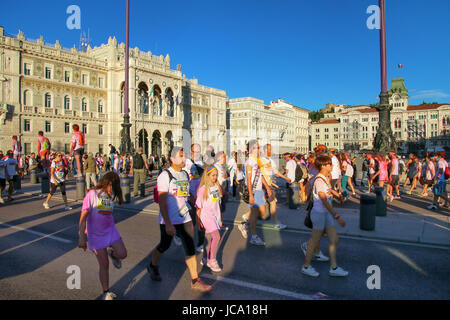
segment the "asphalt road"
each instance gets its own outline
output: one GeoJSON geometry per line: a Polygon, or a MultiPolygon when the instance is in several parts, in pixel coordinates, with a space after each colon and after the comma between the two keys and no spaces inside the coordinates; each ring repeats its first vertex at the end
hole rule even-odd
{"type": "MultiPolygon", "coordinates": [[[[248,299],[252,300],[279,299],[307,299],[319,292],[324,293],[330,299],[450,299],[450,257],[448,249],[434,247],[349,239],[340,239],[338,254],[338,264],[350,272],[349,278],[333,278],[328,275],[329,263],[313,262],[313,266],[321,273],[320,278],[310,278],[300,273],[304,257],[300,250],[300,243],[308,240],[308,233],[259,229],[259,233],[266,242],[266,247],[251,246],[242,237],[236,226],[230,225],[230,229],[223,234],[218,259],[223,269],[218,278],[206,268],[199,267],[201,276],[214,287],[211,293],[203,295],[191,290],[182,247],[172,246],[166,253],[160,265],[163,282],[152,282],[145,268],[149,261],[149,254],[159,241],[160,234],[156,215],[130,210],[119,209],[115,211],[116,223],[128,250],[128,257],[123,263],[122,269],[116,270],[110,263],[110,279],[111,289],[121,299],[168,299],[195,300],[248,299]],[[366,269],[372,265],[379,265],[381,273],[381,289],[369,290],[366,283],[369,276],[366,269]]],[[[90,300],[99,298],[101,293],[97,262],[94,254],[77,248],[77,228],[80,211],[80,203],[73,203],[73,211],[63,212],[63,203],[52,199],[53,208],[46,210],[42,207],[43,198],[22,195],[16,195],[14,203],[0,207],[0,299],[85,299],[90,300]],[[67,280],[70,275],[66,273],[67,267],[76,265],[81,269],[81,289],[67,289],[67,280]]],[[[322,250],[327,254],[328,241],[325,237],[322,242],[322,250]]]]}

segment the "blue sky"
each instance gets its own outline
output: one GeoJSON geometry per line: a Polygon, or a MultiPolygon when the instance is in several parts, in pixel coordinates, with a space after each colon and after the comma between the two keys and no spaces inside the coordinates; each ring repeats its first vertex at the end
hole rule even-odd
{"type": "MultiPolygon", "coordinates": [[[[169,53],[173,70],[179,63],[188,78],[197,77],[201,84],[225,90],[230,98],[250,96],[269,102],[281,98],[298,106],[313,110],[324,107],[329,102],[353,105],[375,102],[380,91],[379,30],[369,30],[365,24],[369,16],[365,11],[369,5],[377,4],[378,0],[189,0],[144,1],[131,0],[131,22],[130,45],[157,55],[169,53]]],[[[410,105],[425,102],[450,102],[450,27],[448,20],[450,0],[386,0],[387,17],[388,83],[395,77],[403,77],[410,92],[410,105]],[[404,64],[403,70],[398,68],[397,64],[404,64]]],[[[16,34],[20,28],[27,37],[35,39],[43,35],[46,42],[53,43],[58,39],[64,48],[79,44],[80,31],[66,29],[67,6],[74,4],[81,8],[82,29],[90,32],[92,47],[107,42],[108,36],[116,36],[119,42],[125,42],[125,0],[69,0],[47,1],[21,0],[19,7],[17,1],[2,0],[0,23],[9,34],[16,34]]]]}

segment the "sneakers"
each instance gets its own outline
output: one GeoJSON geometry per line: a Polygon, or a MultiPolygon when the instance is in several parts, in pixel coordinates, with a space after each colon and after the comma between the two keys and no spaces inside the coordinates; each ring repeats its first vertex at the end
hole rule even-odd
{"type": "Polygon", "coordinates": [[[406,192],[408,195],[412,195],[412,193],[413,192],[410,191],[406,192]]]}
{"type": "Polygon", "coordinates": [[[113,299],[117,297],[114,293],[110,292],[106,292],[108,293],[104,293],[102,296],[101,300],[115,300],[113,299]]]}
{"type": "Polygon", "coordinates": [[[240,224],[239,223],[238,228],[242,235],[244,239],[247,239],[248,238],[248,234],[246,228],[245,229],[245,224],[240,224]]]}
{"type": "Polygon", "coordinates": [[[276,224],[273,226],[277,229],[281,229],[280,230],[288,228],[287,227],[287,225],[280,223],[276,224]]]}
{"type": "Polygon", "coordinates": [[[73,207],[67,206],[65,207],[65,211],[69,211],[73,209],[71,208],[73,207]]]}
{"type": "Polygon", "coordinates": [[[329,258],[326,256],[320,251],[318,254],[313,255],[314,260],[322,262],[326,262],[329,261],[329,258]]]}
{"type": "Polygon", "coordinates": [[[203,245],[196,247],[196,253],[199,254],[203,252],[204,250],[203,245]]]}
{"type": "Polygon", "coordinates": [[[255,235],[257,236],[252,236],[252,239],[250,240],[250,244],[260,246],[264,246],[265,244],[262,239],[259,236],[255,235]]]}
{"type": "Polygon", "coordinates": [[[427,206],[427,209],[432,210],[437,210],[437,206],[433,204],[429,206],[427,206]]]}
{"type": "Polygon", "coordinates": [[[399,196],[394,196],[394,199],[399,200],[402,198],[399,196]]]}
{"type": "Polygon", "coordinates": [[[147,270],[150,275],[151,279],[154,281],[162,281],[162,279],[159,272],[159,268],[158,266],[154,266],[150,263],[147,267],[147,270]]]}
{"type": "Polygon", "coordinates": [[[319,275],[319,273],[311,266],[310,266],[307,268],[304,267],[306,266],[303,266],[301,272],[306,275],[313,277],[318,277],[319,275]]]}
{"type": "Polygon", "coordinates": [[[5,204],[5,203],[4,199],[0,197],[0,204],[5,204]]]}
{"type": "MultiPolygon", "coordinates": [[[[326,256],[325,256],[320,250],[318,254],[313,254],[312,260],[320,261],[321,262],[325,262],[329,261],[329,258],[326,256]]],[[[306,258],[307,242],[303,242],[305,243],[302,243],[301,248],[302,251],[306,258]]]]}
{"type": "Polygon", "coordinates": [[[45,209],[50,209],[50,208],[47,202],[45,202],[44,201],[43,206],[45,209]]]}
{"type": "Polygon", "coordinates": [[[222,270],[219,265],[217,261],[218,260],[211,260],[207,262],[207,266],[212,270],[210,271],[217,272],[221,272],[222,270]]]}
{"type": "Polygon", "coordinates": [[[115,266],[116,269],[120,269],[122,266],[121,260],[116,258],[114,258],[113,254],[113,250],[111,249],[108,250],[108,255],[110,256],[114,266],[115,266]]]}
{"type": "Polygon", "coordinates": [[[207,259],[206,258],[202,258],[200,261],[200,265],[202,265],[203,266],[207,264],[207,259]]]}
{"type": "Polygon", "coordinates": [[[195,283],[194,282],[193,284],[191,280],[191,287],[193,290],[197,290],[203,292],[207,292],[211,291],[212,287],[212,286],[205,284],[199,277],[195,283]]]}
{"type": "Polygon", "coordinates": [[[331,276],[340,277],[344,277],[348,276],[348,272],[344,270],[340,267],[336,267],[338,268],[334,270],[331,268],[330,267],[329,275],[331,276]]]}
{"type": "Polygon", "coordinates": [[[177,246],[181,246],[182,245],[182,241],[181,240],[178,236],[174,236],[174,239],[173,237],[174,242],[177,246]]]}

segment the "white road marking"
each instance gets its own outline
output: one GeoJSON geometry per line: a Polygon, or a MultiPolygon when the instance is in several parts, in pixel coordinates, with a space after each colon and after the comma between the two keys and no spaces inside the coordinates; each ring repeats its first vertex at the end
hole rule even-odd
{"type": "Polygon", "coordinates": [[[262,285],[251,283],[233,279],[207,274],[201,274],[201,277],[230,284],[251,289],[262,291],[292,298],[302,300],[313,300],[313,296],[284,290],[270,287],[262,285]]]}
{"type": "Polygon", "coordinates": [[[72,241],[67,239],[62,238],[57,236],[53,236],[53,234],[56,234],[60,232],[74,227],[75,226],[71,226],[62,230],[55,232],[51,234],[46,234],[39,232],[11,225],[0,221],[0,226],[4,226],[6,227],[15,229],[37,235],[41,237],[41,239],[47,238],[65,243],[72,243],[72,241]]]}

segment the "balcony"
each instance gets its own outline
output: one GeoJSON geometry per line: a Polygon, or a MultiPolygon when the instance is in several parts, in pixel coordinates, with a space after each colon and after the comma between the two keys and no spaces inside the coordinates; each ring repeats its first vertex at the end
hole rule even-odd
{"type": "Polygon", "coordinates": [[[98,113],[98,118],[101,119],[106,119],[104,120],[108,119],[107,114],[102,113],[98,113]]]}
{"type": "Polygon", "coordinates": [[[54,114],[54,110],[53,108],[49,108],[45,107],[44,109],[44,113],[47,115],[52,115],[54,114]]]}
{"type": "Polygon", "coordinates": [[[75,111],[71,110],[65,109],[64,111],[64,115],[66,115],[73,116],[74,112],[75,111]]]}

